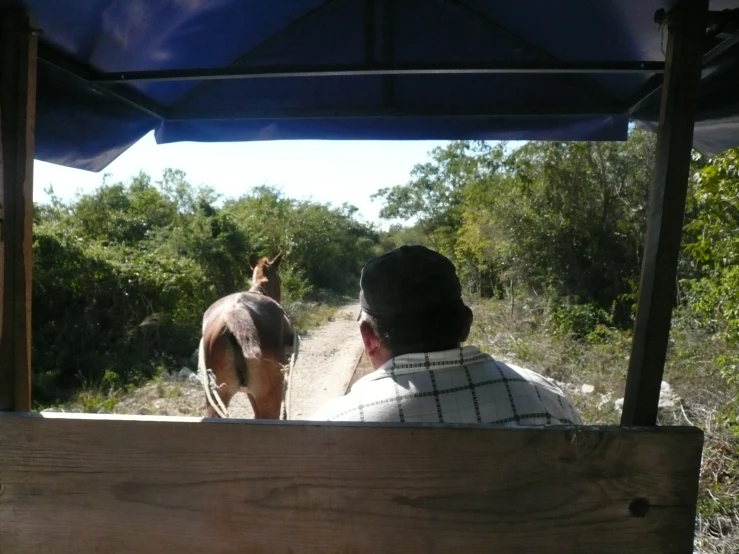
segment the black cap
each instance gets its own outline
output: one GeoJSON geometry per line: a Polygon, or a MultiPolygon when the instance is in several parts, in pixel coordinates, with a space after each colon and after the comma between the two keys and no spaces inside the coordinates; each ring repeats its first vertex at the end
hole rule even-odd
{"type": "Polygon", "coordinates": [[[360,299],[361,311],[377,317],[400,313],[420,313],[432,308],[460,308],[464,306],[461,296],[461,285],[452,262],[442,255],[425,247],[414,245],[400,247],[371,260],[364,266],[360,279],[360,299]]]}

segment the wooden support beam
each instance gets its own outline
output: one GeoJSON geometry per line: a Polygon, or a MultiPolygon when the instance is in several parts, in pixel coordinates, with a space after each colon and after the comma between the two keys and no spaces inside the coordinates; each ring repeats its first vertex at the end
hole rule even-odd
{"type": "Polygon", "coordinates": [[[31,249],[32,241],[34,140],[37,50],[37,37],[26,14],[18,11],[10,11],[0,14],[0,202],[2,206],[2,216],[0,244],[0,303],[0,410],[29,411],[31,406],[30,392],[31,274],[31,249]]]}
{"type": "Polygon", "coordinates": [[[175,418],[120,417],[55,414],[0,414],[0,553],[5,554],[85,554],[95,552],[136,554],[317,553],[417,553],[640,554],[691,554],[703,434],[696,428],[674,427],[655,428],[589,427],[508,428],[479,425],[356,424],[217,420],[177,422],[175,418]]]}
{"type": "Polygon", "coordinates": [[[668,15],[668,35],[665,72],[656,150],[656,164],[652,191],[635,326],[621,421],[622,425],[654,425],[656,421],[661,382],[663,374],[675,295],[675,284],[691,157],[694,121],[701,70],[708,0],[682,0],[668,15]]]}

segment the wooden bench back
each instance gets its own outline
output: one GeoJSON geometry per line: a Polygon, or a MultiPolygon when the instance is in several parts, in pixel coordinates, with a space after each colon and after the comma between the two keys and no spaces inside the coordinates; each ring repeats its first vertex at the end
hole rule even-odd
{"type": "Polygon", "coordinates": [[[207,421],[190,418],[128,418],[124,416],[41,416],[6,413],[0,415],[0,552],[4,554],[83,554],[96,552],[136,554],[243,553],[481,553],[691,553],[703,435],[699,429],[670,427],[637,429],[585,427],[506,429],[477,426],[433,426],[207,421]]]}

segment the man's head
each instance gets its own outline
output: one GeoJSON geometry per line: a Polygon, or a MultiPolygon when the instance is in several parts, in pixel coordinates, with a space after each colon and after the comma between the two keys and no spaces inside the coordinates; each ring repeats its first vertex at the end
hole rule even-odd
{"type": "Polygon", "coordinates": [[[363,269],[360,281],[360,329],[366,353],[375,369],[394,356],[416,352],[434,352],[458,347],[468,336],[472,321],[472,311],[462,302],[461,287],[454,265],[445,256],[421,246],[402,246],[368,262],[363,269]]]}

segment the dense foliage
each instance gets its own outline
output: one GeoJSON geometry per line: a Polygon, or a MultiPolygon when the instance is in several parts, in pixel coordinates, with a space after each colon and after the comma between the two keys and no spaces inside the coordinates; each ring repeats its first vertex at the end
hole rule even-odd
{"type": "Polygon", "coordinates": [[[52,401],[83,385],[119,385],[136,382],[151,375],[159,364],[172,364],[189,357],[197,345],[201,315],[210,303],[221,296],[248,288],[251,274],[248,261],[250,254],[273,256],[281,249],[286,253],[281,272],[286,304],[327,290],[338,294],[355,293],[362,263],[378,251],[379,235],[373,228],[357,220],[354,206],[337,207],[289,199],[273,188],[259,187],[240,198],[223,201],[209,188],[191,186],[181,171],[167,170],[158,183],[141,173],[129,183],[104,184],[98,189],[67,204],[52,195],[52,203],[35,206],[32,340],[34,367],[34,397],[41,402],[52,401]]]}
{"type": "Polygon", "coordinates": [[[627,143],[591,143],[531,142],[512,152],[503,145],[456,143],[433,151],[431,162],[416,167],[411,181],[405,185],[380,191],[377,195],[385,201],[382,215],[387,218],[416,216],[427,242],[456,260],[464,274],[471,290],[478,290],[485,296],[498,292],[513,279],[537,290],[550,289],[560,297],[572,297],[577,301],[592,302],[606,310],[611,310],[622,295],[632,290],[631,281],[638,272],[645,226],[645,214],[653,156],[652,136],[636,131],[627,143]]]}

